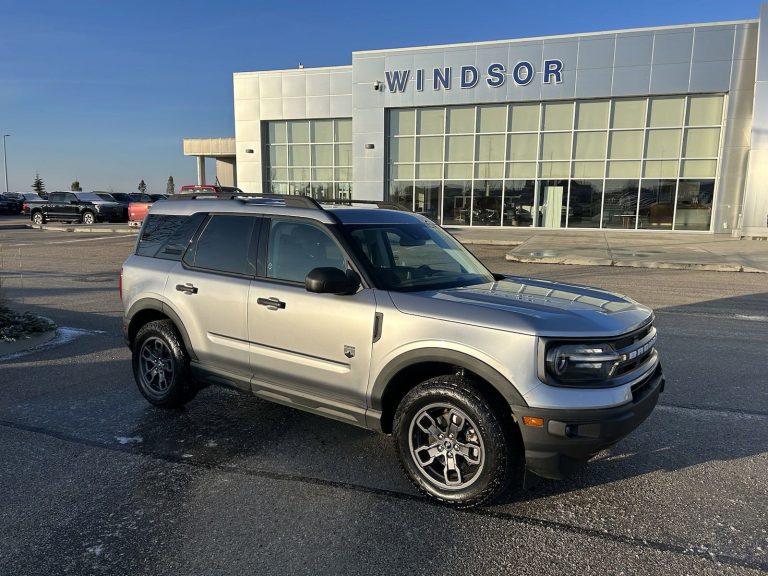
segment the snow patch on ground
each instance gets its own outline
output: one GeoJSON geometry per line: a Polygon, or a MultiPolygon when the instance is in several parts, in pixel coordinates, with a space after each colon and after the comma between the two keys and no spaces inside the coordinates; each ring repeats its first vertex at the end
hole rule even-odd
{"type": "Polygon", "coordinates": [[[116,436],[115,439],[118,443],[122,445],[143,443],[143,439],[141,436],[127,437],[116,436]]]}
{"type": "Polygon", "coordinates": [[[4,356],[0,356],[0,362],[14,360],[28,355],[34,353],[54,348],[70,342],[81,336],[106,334],[107,332],[99,330],[90,330],[67,327],[59,327],[56,331],[56,336],[52,339],[38,346],[22,351],[4,356]]]}
{"type": "Polygon", "coordinates": [[[768,316],[760,315],[747,315],[737,314],[733,317],[740,320],[744,320],[762,322],[768,322],[768,316]]]}

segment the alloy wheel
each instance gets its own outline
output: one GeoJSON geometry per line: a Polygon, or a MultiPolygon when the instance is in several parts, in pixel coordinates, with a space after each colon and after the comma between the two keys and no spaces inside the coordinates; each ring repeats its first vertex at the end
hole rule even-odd
{"type": "Polygon", "coordinates": [[[139,360],[139,375],[141,383],[147,392],[155,396],[161,397],[166,394],[173,381],[174,373],[174,363],[171,350],[163,340],[157,337],[151,337],[146,339],[142,345],[139,360]]]}
{"type": "Polygon", "coordinates": [[[461,490],[470,486],[480,477],[485,461],[485,448],[477,426],[463,410],[446,403],[434,403],[420,409],[411,421],[409,431],[409,444],[411,455],[420,473],[431,483],[440,488],[447,490],[461,490]]]}

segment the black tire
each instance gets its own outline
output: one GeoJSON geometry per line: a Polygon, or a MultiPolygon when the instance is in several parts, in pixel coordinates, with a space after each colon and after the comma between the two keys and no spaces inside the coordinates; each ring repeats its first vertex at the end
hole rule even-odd
{"type": "Polygon", "coordinates": [[[42,211],[38,210],[39,211],[33,211],[31,215],[31,221],[37,225],[41,225],[46,223],[46,219],[42,211]]]}
{"type": "Polygon", "coordinates": [[[90,211],[87,210],[82,213],[81,217],[81,221],[83,224],[90,225],[95,224],[96,221],[94,213],[90,211]],[[88,220],[90,221],[85,221],[88,220]]]}
{"type": "MultiPolygon", "coordinates": [[[[393,428],[393,437],[400,462],[406,474],[417,488],[431,497],[457,508],[469,508],[497,500],[507,492],[522,470],[522,454],[511,417],[493,407],[470,379],[459,375],[444,375],[422,382],[407,393],[397,408],[393,428]],[[418,454],[424,454],[425,446],[414,450],[415,436],[429,437],[427,443],[439,450],[444,450],[436,436],[426,433],[416,420],[432,410],[440,412],[444,406],[454,408],[464,414],[471,425],[461,442],[452,444],[457,453],[453,457],[454,467],[466,467],[458,477],[459,481],[467,480],[468,485],[455,487],[439,486],[440,481],[449,483],[448,451],[433,458],[430,466],[417,463],[418,454]],[[459,449],[466,451],[466,446],[471,446],[471,455],[481,463],[473,467],[465,455],[461,460],[459,449]],[[435,468],[443,467],[444,481],[434,478],[435,468]],[[475,438],[477,442],[469,442],[468,438],[475,438]]],[[[434,421],[442,431],[439,415],[434,421]]],[[[454,440],[459,440],[461,432],[457,432],[454,440]]]]}
{"type": "Polygon", "coordinates": [[[140,328],[133,342],[133,367],[134,377],[140,392],[153,405],[164,408],[177,408],[186,404],[196,396],[198,389],[191,375],[189,357],[177,329],[171,320],[157,320],[146,324],[140,328]],[[148,368],[153,362],[152,357],[162,358],[163,370],[159,370],[149,379],[147,373],[148,368]],[[159,350],[163,350],[163,354],[154,354],[159,350]]]}

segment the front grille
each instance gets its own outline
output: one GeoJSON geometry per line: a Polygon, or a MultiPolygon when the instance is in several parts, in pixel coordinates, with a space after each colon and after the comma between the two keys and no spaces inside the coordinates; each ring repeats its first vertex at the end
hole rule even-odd
{"type": "Polygon", "coordinates": [[[654,351],[657,337],[655,328],[651,325],[626,337],[622,338],[614,343],[615,349],[621,357],[613,375],[620,376],[630,373],[642,365],[654,351]]]}
{"type": "Polygon", "coordinates": [[[650,332],[653,328],[653,324],[650,324],[636,332],[626,336],[621,337],[621,338],[613,343],[616,350],[618,350],[626,348],[639,341],[645,338],[650,332]]]}

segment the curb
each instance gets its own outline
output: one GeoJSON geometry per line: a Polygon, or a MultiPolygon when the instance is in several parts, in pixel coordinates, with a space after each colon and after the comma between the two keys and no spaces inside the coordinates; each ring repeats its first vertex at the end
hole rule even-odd
{"type": "Polygon", "coordinates": [[[52,231],[83,233],[108,233],[131,234],[137,234],[140,228],[122,227],[113,227],[97,228],[90,226],[66,226],[42,224],[44,225],[30,225],[31,228],[52,231]]]}
{"type": "Polygon", "coordinates": [[[32,224],[12,224],[8,225],[0,224],[0,231],[7,230],[27,229],[32,228],[32,224]]]}
{"type": "Polygon", "coordinates": [[[553,264],[571,265],[627,267],[655,269],[666,269],[689,270],[721,272],[739,272],[768,274],[768,270],[764,270],[736,264],[716,263],[673,262],[653,261],[623,260],[614,260],[606,258],[571,257],[523,257],[511,254],[505,255],[506,261],[524,263],[553,264]]]}

